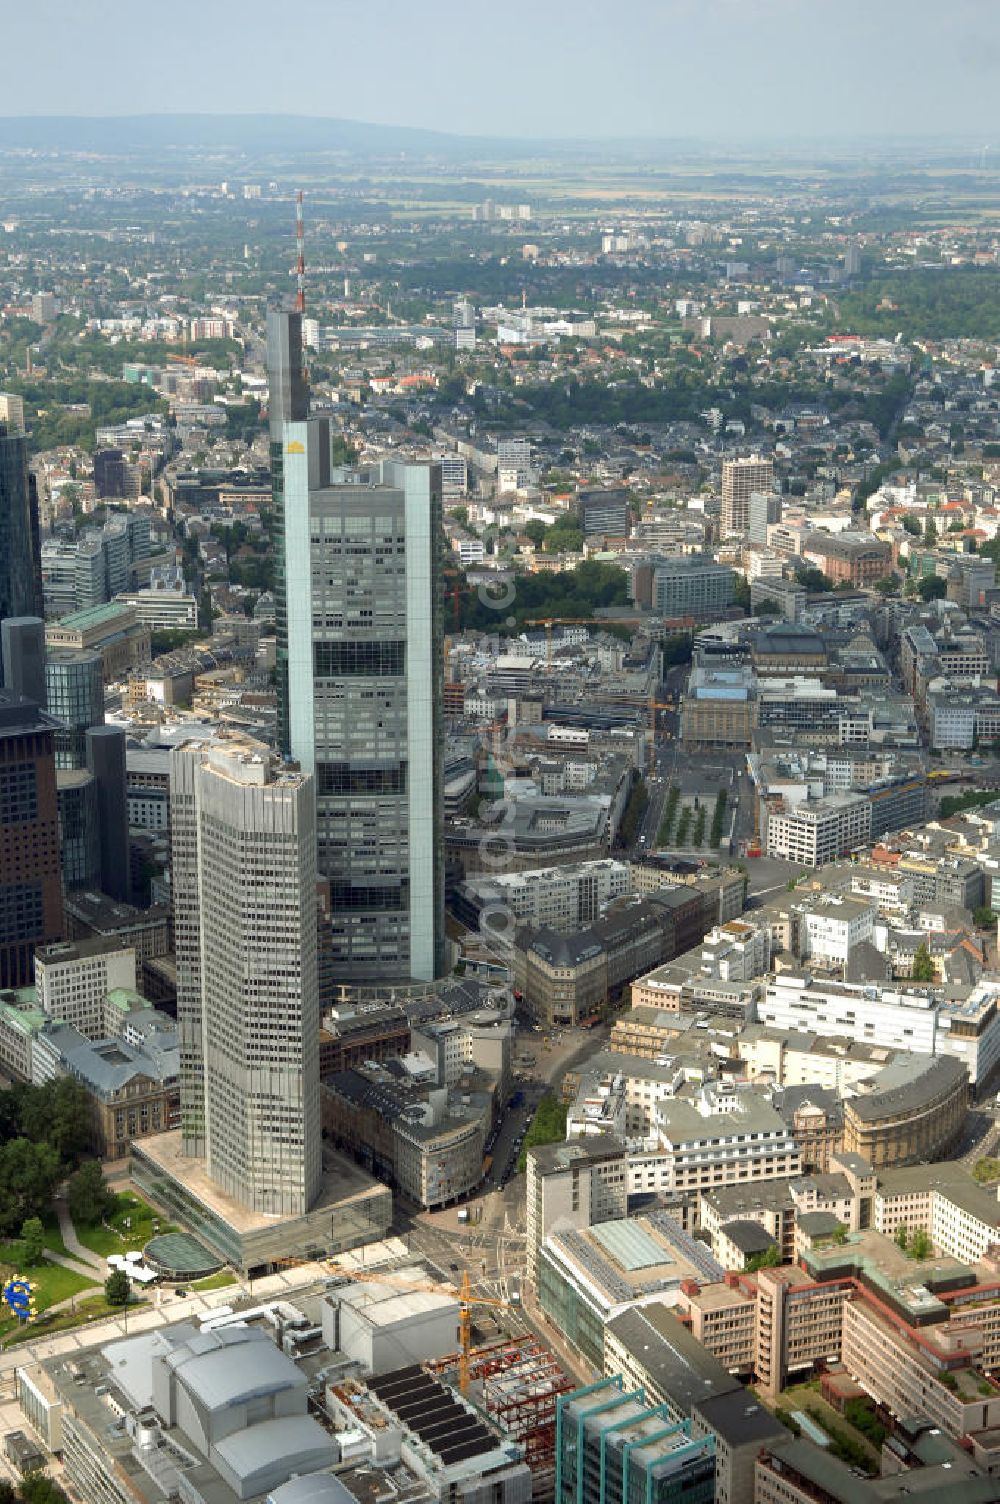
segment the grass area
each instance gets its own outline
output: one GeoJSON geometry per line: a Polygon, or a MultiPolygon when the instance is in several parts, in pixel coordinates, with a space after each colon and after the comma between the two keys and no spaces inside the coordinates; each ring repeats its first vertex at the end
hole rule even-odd
{"type": "MultiPolygon", "coordinates": [[[[118,1192],[116,1196],[116,1208],[104,1224],[93,1226],[78,1226],[76,1230],[80,1243],[102,1257],[135,1249],[142,1249],[154,1234],[153,1220],[157,1215],[147,1204],[131,1192],[118,1192]],[[126,1221],[132,1224],[126,1228],[126,1221]]],[[[158,1218],[157,1234],[176,1230],[172,1224],[158,1218]]]]}
{"type": "Polygon", "coordinates": [[[670,844],[674,822],[680,797],[680,791],[675,786],[671,786],[666,797],[663,814],[657,836],[657,845],[666,846],[670,844]]]}
{"type": "Polygon", "coordinates": [[[520,1174],[526,1167],[527,1150],[532,1147],[565,1140],[566,1128],[567,1105],[558,1101],[553,1095],[547,1095],[540,1102],[525,1136],[524,1142],[517,1161],[517,1169],[520,1174]]]}
{"type": "Polygon", "coordinates": [[[847,1407],[848,1414],[842,1417],[821,1396],[819,1379],[786,1388],[779,1397],[775,1412],[780,1420],[794,1430],[798,1429],[793,1412],[802,1411],[830,1438],[830,1453],[849,1465],[859,1467],[871,1475],[878,1474],[880,1463],[879,1447],[884,1436],[884,1430],[865,1401],[850,1401],[847,1407]],[[863,1424],[852,1423],[852,1416],[863,1424]]]}
{"type": "MultiPolygon", "coordinates": [[[[0,1265],[0,1278],[4,1283],[11,1275],[22,1273],[38,1286],[35,1297],[36,1307],[40,1313],[71,1297],[96,1288],[95,1283],[84,1276],[55,1264],[46,1262],[26,1271],[7,1263],[0,1265]]],[[[6,1306],[0,1306],[3,1316],[0,1320],[0,1341],[15,1340],[13,1335],[22,1330],[21,1324],[17,1318],[9,1313],[6,1306]]]]}
{"type": "MultiPolygon", "coordinates": [[[[6,1346],[39,1338],[80,1327],[101,1319],[122,1314],[122,1307],[109,1305],[102,1292],[76,1299],[75,1309],[67,1309],[56,1313],[49,1320],[18,1327],[8,1335],[0,1331],[6,1346]]],[[[146,1304],[142,1300],[130,1303],[130,1311],[146,1304]]]]}
{"type": "Polygon", "coordinates": [[[208,1291],[228,1287],[240,1283],[235,1275],[230,1269],[223,1269],[214,1274],[192,1284],[188,1287],[193,1291],[208,1291]]]}
{"type": "Polygon", "coordinates": [[[70,1257],[69,1251],[65,1245],[55,1212],[50,1209],[41,1219],[45,1232],[44,1245],[46,1249],[64,1256],[70,1257]]]}

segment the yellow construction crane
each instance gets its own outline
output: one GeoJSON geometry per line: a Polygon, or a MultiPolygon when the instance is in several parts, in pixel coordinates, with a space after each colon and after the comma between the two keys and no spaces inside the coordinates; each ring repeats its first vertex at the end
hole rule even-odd
{"type": "Polygon", "coordinates": [[[333,1273],[359,1283],[379,1283],[405,1290],[452,1295],[459,1301],[460,1314],[459,1319],[459,1388],[463,1394],[467,1392],[469,1380],[469,1363],[472,1350],[472,1306],[482,1306],[506,1310],[517,1310],[520,1305],[519,1297],[509,1301],[473,1294],[468,1269],[464,1270],[460,1290],[455,1290],[449,1286],[423,1281],[408,1280],[390,1272],[349,1268],[327,1260],[327,1265],[333,1273]]]}
{"type": "Polygon", "coordinates": [[[648,701],[649,715],[649,754],[648,773],[655,773],[656,760],[657,713],[664,710],[674,710],[676,706],[674,700],[669,700],[661,702],[656,700],[654,694],[648,701]]]}

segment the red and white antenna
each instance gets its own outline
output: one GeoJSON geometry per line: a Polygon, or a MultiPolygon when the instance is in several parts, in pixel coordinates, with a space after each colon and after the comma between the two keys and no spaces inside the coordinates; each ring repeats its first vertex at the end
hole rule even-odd
{"type": "Polygon", "coordinates": [[[303,193],[300,189],[296,197],[296,231],[297,253],[296,276],[297,287],[296,298],[296,311],[302,314],[305,310],[305,268],[304,245],[303,193]]]}

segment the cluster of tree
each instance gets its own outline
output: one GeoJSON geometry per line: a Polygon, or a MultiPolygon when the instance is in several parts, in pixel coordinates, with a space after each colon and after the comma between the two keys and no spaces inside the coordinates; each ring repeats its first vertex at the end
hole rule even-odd
{"type": "Polygon", "coordinates": [[[674,633],[664,637],[661,644],[662,654],[662,660],[665,667],[679,666],[691,662],[692,654],[692,636],[688,633],[674,633]]]}
{"type": "Polygon", "coordinates": [[[32,1472],[24,1476],[16,1485],[4,1478],[0,1480],[0,1504],[69,1504],[68,1496],[47,1474],[40,1472],[32,1472]]]}
{"type": "Polygon", "coordinates": [[[921,1261],[930,1257],[933,1252],[933,1246],[930,1236],[924,1228],[916,1228],[913,1233],[909,1235],[904,1224],[900,1224],[896,1231],[894,1240],[899,1248],[915,1261],[921,1261]]]}
{"type": "Polygon", "coordinates": [[[911,976],[913,981],[925,983],[933,982],[937,975],[933,960],[926,942],[921,942],[915,953],[911,976]]]}
{"type": "Polygon", "coordinates": [[[566,514],[549,526],[535,518],[524,525],[524,531],[534,545],[549,553],[578,552],[582,549],[584,538],[583,530],[570,514],[566,514]]]}
{"type": "Polygon", "coordinates": [[[175,651],[193,641],[197,640],[202,634],[196,630],[160,628],[151,631],[151,653],[153,657],[175,651]]]}
{"type": "Polygon", "coordinates": [[[710,834],[710,845],[717,848],[722,838],[722,830],[728,798],[727,791],[721,788],[716,797],[710,834]]]}
{"type": "Polygon", "coordinates": [[[83,1085],[69,1077],[61,1077],[42,1086],[18,1085],[0,1093],[0,1237],[16,1236],[30,1219],[43,1217],[49,1208],[58,1182],[77,1164],[88,1146],[91,1130],[91,1106],[83,1085]]]}
{"type": "Polygon", "coordinates": [[[552,574],[518,574],[506,587],[499,585],[495,593],[486,591],[484,600],[476,589],[459,586],[460,623],[463,629],[495,632],[522,628],[527,620],[551,617],[587,617],[600,607],[623,605],[628,603],[628,578],[625,571],[614,565],[588,560],[573,570],[552,574]],[[495,606],[487,603],[495,599],[495,606]]]}
{"type": "Polygon", "coordinates": [[[240,404],[226,407],[226,439],[231,440],[240,440],[248,444],[252,442],[259,430],[261,422],[261,403],[257,400],[252,398],[240,404]]]}
{"type": "Polygon", "coordinates": [[[30,448],[35,452],[62,445],[77,445],[89,450],[94,448],[96,427],[121,423],[129,418],[153,412],[167,413],[167,404],[146,386],[106,380],[90,380],[81,377],[55,380],[19,378],[10,381],[7,386],[24,398],[30,448]],[[67,411],[74,405],[90,411],[67,411]]]}
{"type": "Polygon", "coordinates": [[[552,1094],[545,1096],[539,1104],[525,1137],[518,1161],[518,1172],[524,1171],[526,1164],[527,1149],[534,1147],[565,1140],[566,1128],[567,1107],[552,1094]]]}
{"type": "Polygon", "coordinates": [[[941,819],[946,819],[966,809],[982,807],[1000,799],[1000,788],[990,790],[970,790],[961,794],[945,796],[941,799],[938,812],[941,819]]]}
{"type": "Polygon", "coordinates": [[[845,295],[840,302],[841,323],[859,333],[893,336],[900,331],[907,338],[968,338],[990,339],[1000,335],[1000,276],[995,269],[942,268],[873,277],[867,284],[845,295]]]}
{"type": "Polygon", "coordinates": [[[649,803],[648,791],[644,780],[640,777],[633,786],[620,826],[619,835],[620,844],[626,848],[631,847],[635,840],[641,823],[649,803]]]}

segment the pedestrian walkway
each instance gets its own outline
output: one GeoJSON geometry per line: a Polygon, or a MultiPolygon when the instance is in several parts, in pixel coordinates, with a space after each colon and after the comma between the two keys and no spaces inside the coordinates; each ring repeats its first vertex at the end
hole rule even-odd
{"type": "Polygon", "coordinates": [[[62,1238],[69,1254],[80,1264],[85,1265],[89,1273],[95,1271],[103,1277],[107,1273],[106,1260],[83,1245],[78,1237],[63,1196],[60,1192],[54,1199],[54,1206],[62,1238]]]}
{"type": "Polygon", "coordinates": [[[85,1265],[78,1260],[59,1253],[46,1247],[44,1251],[46,1259],[74,1273],[96,1282],[96,1276],[107,1272],[103,1269],[97,1270],[93,1265],[85,1265]]]}

